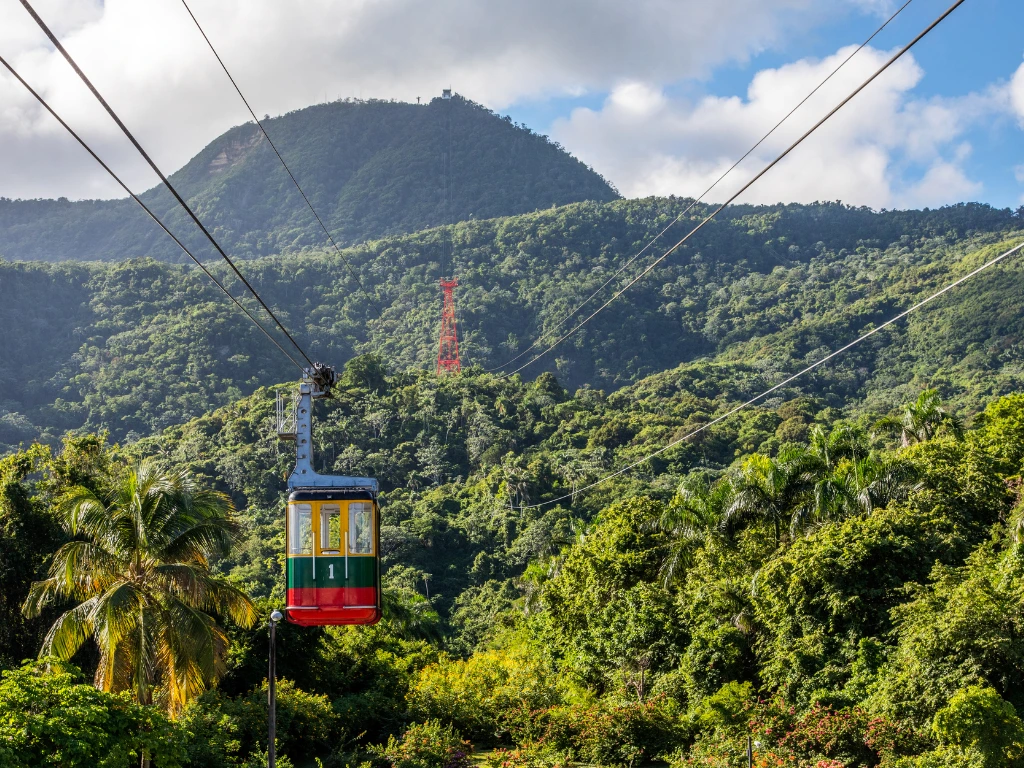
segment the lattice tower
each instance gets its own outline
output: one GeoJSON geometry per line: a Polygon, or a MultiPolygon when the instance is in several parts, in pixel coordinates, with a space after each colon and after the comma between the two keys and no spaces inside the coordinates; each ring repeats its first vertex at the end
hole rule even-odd
{"type": "Polygon", "coordinates": [[[437,366],[437,375],[447,372],[459,373],[461,369],[453,292],[458,283],[456,277],[449,280],[442,278],[440,283],[444,296],[437,366]]]}

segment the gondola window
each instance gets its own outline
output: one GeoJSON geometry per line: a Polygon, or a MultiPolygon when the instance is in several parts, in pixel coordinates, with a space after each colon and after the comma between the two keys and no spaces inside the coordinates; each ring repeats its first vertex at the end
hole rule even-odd
{"type": "Polygon", "coordinates": [[[313,554],[312,507],[308,504],[298,504],[291,507],[291,518],[289,528],[290,537],[289,548],[290,554],[313,554]]]}
{"type": "Polygon", "coordinates": [[[355,554],[373,554],[373,523],[372,504],[368,502],[350,502],[349,507],[349,525],[350,553],[355,554]]]}
{"type": "Polygon", "coordinates": [[[340,551],[341,543],[341,524],[340,509],[338,505],[323,505],[320,510],[321,532],[321,551],[334,553],[340,551]]]}

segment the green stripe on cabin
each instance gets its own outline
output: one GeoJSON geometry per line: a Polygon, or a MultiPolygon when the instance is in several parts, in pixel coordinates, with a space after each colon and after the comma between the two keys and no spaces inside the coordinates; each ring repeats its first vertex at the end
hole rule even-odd
{"type": "Polygon", "coordinates": [[[316,581],[313,580],[313,560],[312,556],[288,557],[287,588],[364,587],[376,587],[377,569],[377,559],[371,556],[348,556],[348,579],[345,578],[345,556],[316,556],[316,581]],[[331,577],[333,564],[333,580],[331,577]]]}

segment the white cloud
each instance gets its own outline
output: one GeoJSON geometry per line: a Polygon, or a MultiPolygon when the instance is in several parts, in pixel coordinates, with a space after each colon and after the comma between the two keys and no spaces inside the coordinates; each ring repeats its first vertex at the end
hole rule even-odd
{"type": "MultiPolygon", "coordinates": [[[[567,0],[553,4],[545,0],[372,0],[284,2],[277,0],[189,0],[192,7],[258,113],[276,114],[330,98],[353,96],[409,99],[431,96],[450,84],[463,94],[498,110],[523,99],[606,91],[621,79],[669,82],[706,77],[720,63],[741,61],[843,12],[837,5],[803,0],[567,0]]],[[[178,0],[39,0],[34,5],[161,165],[177,168],[218,133],[245,120],[247,115],[178,0]]],[[[0,194],[11,196],[88,196],[118,193],[6,73],[0,75],[0,194]]],[[[0,51],[138,187],[152,184],[152,176],[15,0],[0,0],[0,51]]]]}
{"type": "MultiPolygon", "coordinates": [[[[1001,109],[1004,99],[998,89],[958,99],[915,99],[912,92],[924,73],[909,54],[891,67],[740,198],[741,202],[811,201],[828,199],[879,207],[913,207],[958,201],[979,194],[982,186],[968,177],[963,167],[971,148],[962,138],[972,122],[1001,109]]],[[[578,109],[567,119],[556,122],[553,133],[562,144],[611,179],[626,196],[663,195],[698,196],[847,56],[852,49],[843,49],[823,60],[803,60],[755,74],[744,98],[707,96],[694,102],[668,98],[659,87],[633,81],[617,86],[600,110],[578,109]]],[[[883,63],[889,54],[869,48],[863,50],[707,198],[716,201],[724,200],[802,134],[883,63]]]]}
{"type": "Polygon", "coordinates": [[[1016,71],[1010,82],[1009,88],[1010,100],[1013,107],[1020,121],[1022,126],[1024,126],[1024,63],[1016,71]]]}

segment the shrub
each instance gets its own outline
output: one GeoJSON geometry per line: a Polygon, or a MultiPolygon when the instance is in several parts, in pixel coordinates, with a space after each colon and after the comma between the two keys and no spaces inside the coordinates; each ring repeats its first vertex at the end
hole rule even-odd
{"type": "Polygon", "coordinates": [[[977,752],[981,757],[980,767],[987,768],[1001,766],[1024,766],[1024,726],[1012,705],[1002,699],[992,687],[971,686],[957,692],[950,700],[949,705],[938,712],[933,720],[933,731],[942,745],[977,752]]]}
{"type": "MultiPolygon", "coordinates": [[[[894,723],[883,717],[873,716],[858,707],[836,709],[819,703],[801,713],[777,697],[769,701],[747,701],[746,706],[746,723],[740,724],[732,718],[721,720],[710,729],[706,727],[688,753],[676,757],[674,764],[731,765],[745,752],[747,735],[755,741],[755,765],[779,765],[779,760],[788,765],[807,766],[811,768],[842,768],[846,766],[872,766],[880,764],[896,765],[900,755],[913,754],[926,747],[926,741],[913,730],[894,723]]],[[[703,717],[696,724],[707,726],[712,721],[703,717]]]]}
{"type": "Polygon", "coordinates": [[[445,659],[423,669],[408,695],[411,713],[419,719],[436,720],[452,725],[478,743],[493,744],[517,729],[516,724],[531,712],[557,703],[558,695],[553,675],[545,663],[524,651],[480,651],[466,661],[445,659]]]}
{"type": "Polygon", "coordinates": [[[19,669],[5,672],[0,677],[0,764],[7,768],[32,768],[45,765],[58,765],[64,768],[123,768],[138,763],[144,752],[163,768],[178,768],[182,759],[179,728],[155,707],[136,704],[125,694],[109,694],[84,683],[77,669],[62,662],[29,662],[19,669]]]}
{"type": "MultiPolygon", "coordinates": [[[[229,698],[217,691],[208,691],[188,706],[182,714],[181,724],[192,736],[187,740],[188,764],[193,768],[213,768],[241,764],[266,746],[268,722],[266,682],[243,697],[229,698]]],[[[282,680],[277,683],[277,747],[279,752],[290,754],[295,759],[306,760],[330,750],[338,718],[326,696],[310,694],[297,688],[291,681],[282,680]]]]}
{"type": "Polygon", "coordinates": [[[393,768],[470,768],[469,756],[473,749],[471,742],[462,739],[450,725],[443,725],[434,719],[423,723],[415,723],[407,729],[400,740],[390,737],[387,746],[382,748],[378,747],[374,751],[390,763],[393,768]]]}
{"type": "Polygon", "coordinates": [[[514,753],[504,753],[508,759],[528,760],[543,753],[549,761],[569,759],[606,766],[631,766],[664,756],[678,747],[682,735],[674,701],[660,697],[644,703],[632,702],[625,704],[605,701],[589,706],[559,706],[533,712],[521,731],[514,734],[519,742],[530,746],[526,756],[518,756],[514,753]]]}
{"type": "Polygon", "coordinates": [[[481,764],[485,768],[568,768],[570,761],[566,755],[557,753],[542,743],[529,743],[510,750],[501,747],[485,756],[481,764]]]}
{"type": "Polygon", "coordinates": [[[646,762],[667,752],[676,746],[673,737],[676,732],[676,724],[670,707],[664,705],[664,701],[658,700],[643,704],[635,703],[602,707],[593,707],[583,711],[584,720],[578,735],[579,753],[582,761],[607,766],[633,766],[639,762],[646,762]]]}

